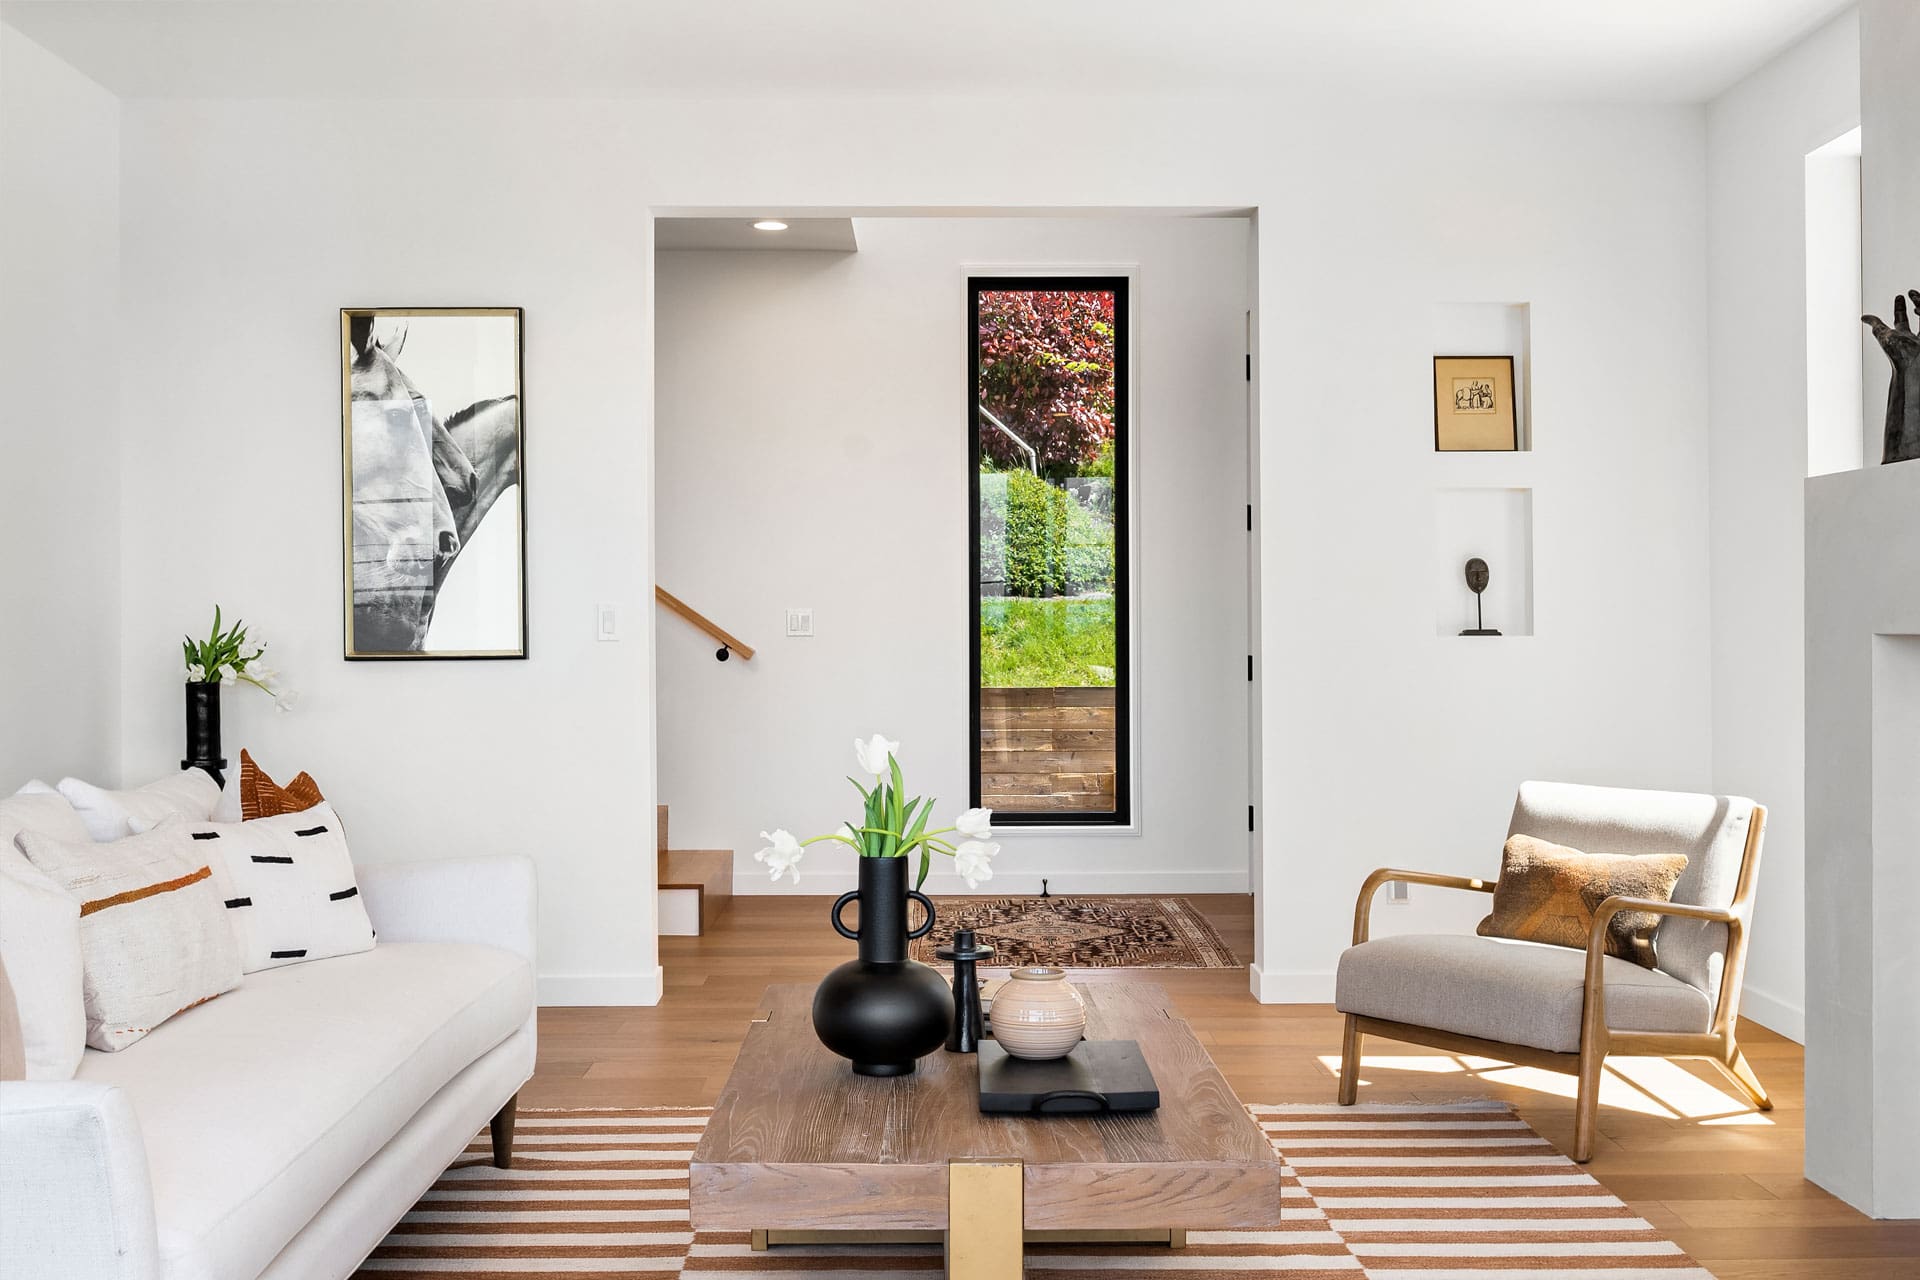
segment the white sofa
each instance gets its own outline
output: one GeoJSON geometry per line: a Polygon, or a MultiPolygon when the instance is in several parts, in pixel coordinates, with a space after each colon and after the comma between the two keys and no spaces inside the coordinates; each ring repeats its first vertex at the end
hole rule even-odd
{"type": "Polygon", "coordinates": [[[327,1280],[348,1276],[491,1118],[497,1164],[510,1159],[514,1097],[533,1071],[535,1056],[535,885],[532,864],[522,857],[428,862],[358,869],[358,881],[379,942],[368,952],[248,974],[240,987],[168,1021],[117,1054],[88,1050],[74,1080],[0,1083],[0,1275],[43,1280],[327,1280]]]}

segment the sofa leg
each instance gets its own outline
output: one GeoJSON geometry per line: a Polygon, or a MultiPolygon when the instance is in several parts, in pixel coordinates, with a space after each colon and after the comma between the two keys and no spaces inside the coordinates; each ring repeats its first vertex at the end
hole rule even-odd
{"type": "Polygon", "coordinates": [[[508,1100],[490,1122],[491,1137],[494,1167],[509,1170],[512,1166],[512,1153],[517,1103],[517,1094],[508,1100]]]}
{"type": "Polygon", "coordinates": [[[1353,1106],[1357,1099],[1358,1076],[1360,1068],[1362,1036],[1354,1015],[1346,1015],[1343,1038],[1341,1074],[1338,1086],[1337,1101],[1340,1106],[1353,1106]]]}
{"type": "Polygon", "coordinates": [[[1736,1044],[1730,1044],[1730,1057],[1722,1064],[1728,1074],[1759,1110],[1766,1111],[1773,1109],[1773,1104],[1750,1065],[1736,1044]]]}

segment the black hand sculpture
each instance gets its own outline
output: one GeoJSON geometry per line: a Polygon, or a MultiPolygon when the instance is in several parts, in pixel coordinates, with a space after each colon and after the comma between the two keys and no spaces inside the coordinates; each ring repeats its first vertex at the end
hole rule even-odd
{"type": "Polygon", "coordinates": [[[1909,297],[1920,314],[1920,290],[1911,290],[1906,297],[1895,297],[1893,325],[1889,326],[1877,316],[1865,315],[1861,319],[1872,331],[1892,365],[1883,448],[1883,463],[1920,459],[1920,336],[1910,327],[1907,304],[1909,297]]]}

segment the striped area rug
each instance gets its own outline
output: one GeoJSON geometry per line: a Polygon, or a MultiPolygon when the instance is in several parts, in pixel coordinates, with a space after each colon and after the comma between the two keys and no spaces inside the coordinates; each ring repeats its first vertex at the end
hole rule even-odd
{"type": "MultiPolygon", "coordinates": [[[[1712,1280],[1709,1273],[1535,1133],[1503,1103],[1439,1106],[1255,1106],[1250,1109],[1286,1160],[1279,1225],[1271,1231],[1190,1232],[1188,1247],[1063,1245],[1029,1247],[1026,1275],[1041,1280],[1123,1276],[1136,1280],[1243,1280],[1267,1274],[1294,1280],[1557,1280],[1712,1280]]],[[[709,1280],[777,1276],[819,1280],[924,1280],[942,1273],[936,1246],[793,1246],[755,1253],[745,1233],[692,1233],[688,1216],[687,1165],[706,1119],[706,1109],[521,1111],[514,1170],[493,1169],[484,1133],[396,1227],[358,1273],[360,1280],[568,1280],[679,1275],[709,1280]]]]}

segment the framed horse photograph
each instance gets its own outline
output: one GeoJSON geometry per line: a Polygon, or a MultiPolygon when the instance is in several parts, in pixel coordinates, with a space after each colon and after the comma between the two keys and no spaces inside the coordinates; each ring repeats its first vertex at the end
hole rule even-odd
{"type": "Polygon", "coordinates": [[[522,313],[519,308],[361,308],[341,310],[344,567],[344,652],[347,659],[523,658],[528,654],[523,464],[522,313]]]}

